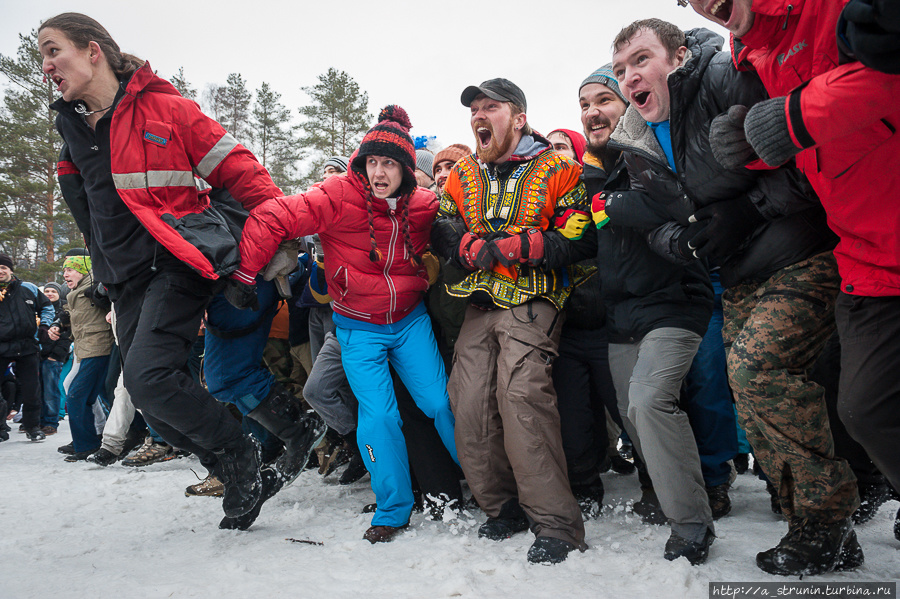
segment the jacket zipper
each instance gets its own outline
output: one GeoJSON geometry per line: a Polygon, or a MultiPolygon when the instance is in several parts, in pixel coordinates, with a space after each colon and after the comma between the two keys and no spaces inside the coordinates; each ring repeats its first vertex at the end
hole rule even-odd
{"type": "Polygon", "coordinates": [[[782,27],[782,31],[786,30],[788,25],[788,21],[790,16],[790,14],[793,9],[794,8],[792,4],[787,5],[787,11],[786,15],[785,20],[782,27]]]}
{"type": "Polygon", "coordinates": [[[389,294],[390,299],[389,306],[389,310],[386,320],[386,324],[393,324],[392,316],[396,308],[396,290],[389,273],[390,268],[394,258],[397,235],[399,230],[399,226],[395,216],[395,211],[391,209],[388,215],[392,224],[392,228],[388,252],[385,261],[385,265],[383,273],[388,284],[389,294]]]}

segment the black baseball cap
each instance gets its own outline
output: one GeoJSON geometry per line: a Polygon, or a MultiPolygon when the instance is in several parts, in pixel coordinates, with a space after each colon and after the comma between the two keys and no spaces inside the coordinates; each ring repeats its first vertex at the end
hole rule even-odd
{"type": "Polygon", "coordinates": [[[521,89],[516,85],[507,79],[503,78],[496,78],[485,81],[478,86],[469,86],[461,93],[461,103],[468,108],[478,95],[483,94],[492,99],[500,101],[513,103],[521,108],[523,112],[527,112],[527,106],[525,96],[521,89]]]}

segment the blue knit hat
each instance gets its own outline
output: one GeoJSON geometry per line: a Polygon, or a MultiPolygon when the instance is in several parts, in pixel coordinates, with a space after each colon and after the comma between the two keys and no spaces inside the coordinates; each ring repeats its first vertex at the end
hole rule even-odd
{"type": "Polygon", "coordinates": [[[596,70],[582,82],[579,88],[579,93],[584,86],[591,83],[599,83],[607,87],[617,95],[627,104],[628,101],[620,90],[619,85],[612,70],[612,63],[607,63],[596,70]]]}

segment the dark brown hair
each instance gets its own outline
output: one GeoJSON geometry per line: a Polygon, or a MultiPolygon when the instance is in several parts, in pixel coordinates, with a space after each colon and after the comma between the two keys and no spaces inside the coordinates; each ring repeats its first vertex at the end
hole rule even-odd
{"type": "Polygon", "coordinates": [[[669,59],[674,59],[676,53],[679,48],[686,45],[686,37],[683,31],[676,25],[656,18],[652,18],[634,22],[621,30],[614,39],[613,46],[613,52],[617,52],[643,29],[654,32],[667,52],[669,59]]]}
{"type": "Polygon", "coordinates": [[[138,69],[144,65],[144,61],[130,54],[123,53],[106,29],[95,20],[90,17],[79,13],[70,12],[60,14],[48,19],[41,24],[39,31],[48,28],[56,29],[64,33],[77,48],[87,48],[92,40],[96,42],[102,50],[110,66],[117,78],[129,77],[138,69]]]}

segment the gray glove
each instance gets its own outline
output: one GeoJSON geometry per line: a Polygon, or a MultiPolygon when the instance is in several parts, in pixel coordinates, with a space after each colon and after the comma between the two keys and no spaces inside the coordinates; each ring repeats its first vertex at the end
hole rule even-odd
{"type": "Polygon", "coordinates": [[[757,103],[749,111],[746,116],[744,127],[747,139],[758,156],[769,166],[780,166],[789,160],[803,149],[795,145],[790,134],[787,120],[786,97],[777,97],[757,103]]]}
{"type": "Polygon", "coordinates": [[[746,165],[757,158],[756,154],[748,141],[744,128],[745,119],[749,110],[746,106],[740,105],[731,106],[728,111],[715,117],[710,124],[709,142],[715,158],[724,168],[733,169],[746,165]]]}

